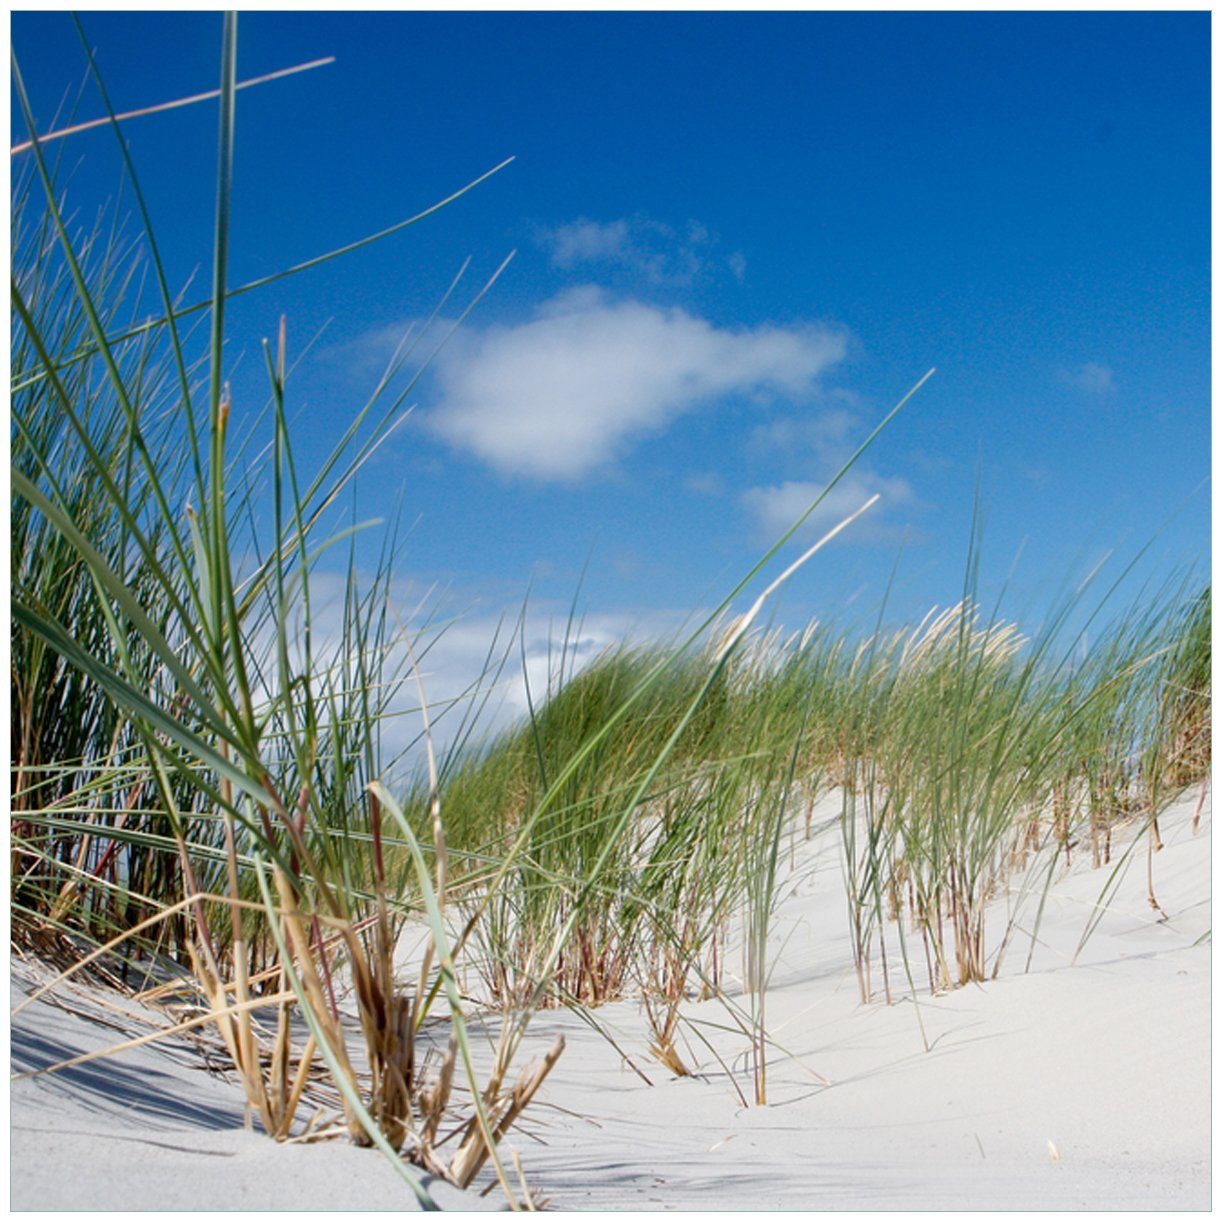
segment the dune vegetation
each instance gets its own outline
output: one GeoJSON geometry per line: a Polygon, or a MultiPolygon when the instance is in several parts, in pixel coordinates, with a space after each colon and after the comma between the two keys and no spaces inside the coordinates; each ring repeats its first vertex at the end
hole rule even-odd
{"type": "Polygon", "coordinates": [[[236,97],[236,18],[225,21],[211,294],[187,307],[167,282],[133,167],[125,166],[140,228],[133,237],[112,211],[83,229],[64,198],[62,148],[37,133],[17,65],[14,88],[31,140],[14,169],[12,311],[11,899],[14,945],[65,973],[81,973],[170,1007],[177,1030],[208,1029],[220,1042],[260,1127],[279,1140],[299,1133],[320,1098],[334,1104],[335,1130],[383,1151],[426,1206],[422,1169],[462,1186],[493,1177],[514,1207],[532,1203],[520,1170],[498,1152],[564,1048],[532,1037],[531,1019],[547,1007],[579,1007],[595,1025],[603,1002],[641,998],[657,1062],[676,1075],[690,1072],[677,1039],[686,999],[719,998],[751,1053],[753,1101],[767,1103],[767,934],[784,862],[796,839],[836,837],[862,1002],[947,990],[996,975],[1004,957],[1025,955],[1046,889],[1060,863],[1085,856],[1099,868],[1100,888],[1138,841],[1154,855],[1161,807],[1210,768],[1210,588],[1191,573],[1124,603],[1117,580],[1096,573],[1032,626],[980,601],[973,539],[958,600],[913,626],[854,631],[819,622],[792,633],[770,624],[770,572],[805,520],[796,523],[707,617],[674,641],[618,646],[581,668],[565,642],[523,722],[485,734],[480,713],[509,656],[492,655],[437,747],[421,668],[437,629],[417,630],[391,597],[404,546],[391,523],[374,570],[357,562],[358,524],[346,519],[347,492],[400,421],[405,397],[436,342],[427,331],[408,339],[323,463],[304,471],[295,456],[290,351],[285,323],[263,343],[268,401],[235,434],[226,379],[226,301],[258,285],[232,285],[227,260],[236,97]],[[322,632],[315,621],[318,574],[341,580],[340,612],[322,632]],[[385,747],[389,717],[418,720],[418,748],[404,759],[385,747]],[[988,927],[988,900],[1009,889],[1026,929],[988,927]],[[819,826],[810,811],[829,792],[839,796],[839,818],[819,826]]]}

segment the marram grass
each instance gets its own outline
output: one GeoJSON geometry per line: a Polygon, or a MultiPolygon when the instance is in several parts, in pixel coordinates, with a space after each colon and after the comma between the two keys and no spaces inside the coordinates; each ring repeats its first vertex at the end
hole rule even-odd
{"type": "MultiPolygon", "coordinates": [[[[374,573],[359,574],[343,498],[403,414],[388,385],[427,341],[413,336],[317,470],[302,472],[295,456],[287,327],[264,343],[267,410],[238,413],[225,381],[225,304],[236,292],[228,275],[238,20],[224,19],[211,298],[185,309],[171,296],[131,160],[122,156],[144,230],[134,242],[112,218],[80,230],[67,218],[55,150],[39,141],[17,64],[13,86],[31,138],[14,190],[12,422],[12,896],[15,938],[69,971],[92,971],[151,996],[190,993],[225,1047],[260,1126],[280,1140],[298,1133],[309,1084],[323,1066],[352,1139],[382,1149],[426,1208],[432,1205],[420,1168],[462,1185],[490,1176],[515,1208],[532,1201],[498,1150],[564,1050],[560,1041],[519,1066],[537,1010],[642,997],[657,1062],[677,1075],[691,1071],[685,1003],[718,997],[749,1046],[754,1102],[767,1103],[769,933],[787,844],[800,835],[839,837],[854,958],[863,1000],[984,980],[1019,943],[1015,928],[988,929],[989,900],[1006,886],[1027,893],[1037,913],[1056,865],[1076,851],[1110,869],[1114,830],[1138,825],[1155,853],[1160,805],[1209,767],[1210,590],[1183,581],[1119,612],[1089,642],[1066,627],[1086,591],[1023,631],[975,600],[973,543],[963,600],[912,627],[855,635],[819,623],[788,637],[760,622],[767,598],[846,523],[804,553],[735,620],[729,610],[803,524],[796,522],[701,625],[666,646],[618,647],[579,671],[565,649],[523,723],[481,743],[476,723],[438,760],[419,665],[429,640],[405,627],[389,595],[401,546],[392,528],[374,573]],[[413,697],[425,763],[405,780],[383,748],[383,730],[413,697]],[[347,553],[337,629],[317,624],[319,570],[347,553]],[[809,821],[816,798],[838,793],[841,816],[822,832],[809,821]],[[395,956],[407,927],[425,938],[408,980],[395,956]],[[474,1008],[493,1034],[491,1060],[473,1049],[474,1008]],[[350,988],[360,1037],[340,1023],[339,995],[350,988]],[[742,964],[730,961],[730,930],[741,931],[742,964]]],[[[829,485],[829,490],[895,414],[891,412],[829,485]]]]}

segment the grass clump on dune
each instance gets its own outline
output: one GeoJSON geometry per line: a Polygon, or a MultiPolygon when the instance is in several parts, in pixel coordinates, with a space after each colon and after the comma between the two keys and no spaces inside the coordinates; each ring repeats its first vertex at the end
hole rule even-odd
{"type": "Polygon", "coordinates": [[[195,355],[163,276],[151,227],[140,244],[159,295],[157,325],[125,330],[123,290],[132,277],[119,245],[70,233],[49,157],[41,146],[16,64],[15,89],[31,136],[27,260],[14,278],[14,517],[24,543],[13,582],[15,741],[15,911],[29,941],[59,935],[62,955],[79,959],[82,938],[106,951],[98,963],[160,955],[170,941],[187,978],[161,957],[144,963],[146,976],[202,995],[205,1013],[223,1041],[255,1114],[274,1137],[291,1135],[308,1078],[324,1063],[351,1136],[384,1149],[426,1206],[432,1198],[400,1155],[462,1184],[489,1159],[510,1201],[518,1201],[495,1149],[533,1089],[506,1081],[508,1063],[477,1075],[441,913],[445,906],[444,839],[438,826],[424,844],[377,781],[381,772],[378,724],[408,670],[388,652],[399,631],[386,603],[386,567],[358,590],[352,566],[338,636],[324,643],[312,634],[310,587],[318,559],[347,534],[327,535],[329,511],[401,415],[380,386],[315,474],[298,470],[287,420],[287,333],[264,343],[269,395],[256,455],[234,446],[224,356],[236,79],[236,17],[224,20],[216,215],[207,339],[195,355]],[[414,985],[395,979],[393,957],[397,931],[412,914],[430,922],[434,938],[414,985]],[[427,1068],[415,1042],[426,1016],[442,1008],[455,1038],[440,1061],[427,1068]],[[355,1062],[335,1001],[340,966],[353,982],[362,1054],[355,1062]],[[440,1129],[460,1129],[446,1156],[436,1152],[440,1129]],[[270,537],[255,530],[260,508],[272,521],[270,537]],[[390,841],[400,848],[397,874],[387,869],[390,841]],[[68,716],[73,742],[51,739],[68,716]]]}

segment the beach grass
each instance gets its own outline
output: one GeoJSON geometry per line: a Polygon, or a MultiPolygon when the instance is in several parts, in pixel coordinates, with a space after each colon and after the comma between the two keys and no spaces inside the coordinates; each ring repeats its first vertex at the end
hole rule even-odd
{"type": "MultiPolygon", "coordinates": [[[[1009,887],[1031,907],[1030,940],[1054,870],[1077,853],[1110,870],[1115,829],[1138,827],[1153,860],[1162,805],[1209,769],[1210,588],[1189,575],[1116,609],[1116,584],[1084,583],[1032,628],[978,602],[979,539],[969,542],[962,600],[913,626],[853,632],[819,622],[789,633],[765,621],[773,595],[868,504],[818,540],[735,615],[818,505],[817,500],[704,618],[672,641],[615,647],[584,665],[575,617],[561,638],[548,682],[521,722],[485,738],[476,715],[505,664],[490,653],[461,733],[439,748],[420,662],[429,645],[391,598],[402,543],[391,523],[374,570],[360,568],[344,497],[402,419],[405,391],[389,392],[394,374],[424,366],[434,341],[412,336],[322,462],[303,472],[294,446],[290,341],[284,320],[263,344],[268,401],[237,437],[226,376],[226,302],[260,284],[231,286],[228,272],[238,20],[224,22],[211,297],[185,309],[167,284],[136,174],[119,140],[142,228],[134,239],[112,213],[80,229],[64,204],[60,149],[40,141],[17,64],[13,84],[31,138],[14,185],[12,420],[12,897],[15,939],[68,973],[86,970],[147,996],[191,995],[221,1039],[259,1125],[279,1140],[296,1134],[311,1078],[324,1065],[351,1139],[381,1148],[425,1207],[433,1205],[421,1170],[465,1186],[490,1175],[514,1208],[532,1205],[520,1175],[498,1152],[564,1050],[529,1044],[530,1020],[543,1009],[642,999],[657,1063],[674,1075],[692,1072],[687,1002],[717,998],[749,1048],[754,1103],[767,1104],[769,937],[788,845],[815,834],[837,837],[861,1001],[950,989],[994,976],[1021,934],[985,926],[990,900],[1009,887]],[[385,727],[407,704],[420,727],[414,768],[387,753],[385,727]],[[315,622],[322,573],[342,585],[339,616],[315,622]],[[813,827],[810,812],[829,793],[840,802],[832,827],[813,827]],[[398,957],[407,929],[424,939],[407,969],[398,957]],[[342,1022],[347,989],[358,1035],[342,1022]]],[[[910,391],[827,485],[825,496],[912,396],[910,391]]],[[[362,242],[285,270],[297,274],[362,242]]]]}

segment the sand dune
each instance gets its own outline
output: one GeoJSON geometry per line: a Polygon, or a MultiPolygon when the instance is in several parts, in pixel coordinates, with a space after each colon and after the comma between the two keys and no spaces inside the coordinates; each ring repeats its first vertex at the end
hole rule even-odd
{"type": "MultiPolygon", "coordinates": [[[[894,977],[895,1004],[861,1004],[850,957],[839,858],[833,836],[795,846],[773,928],[775,964],[766,1006],[773,1039],[768,1108],[744,1106],[737,1089],[751,1096],[746,1041],[717,1001],[689,1006],[686,1013],[719,1055],[690,1035],[682,1050],[697,1074],[675,1079],[648,1056],[645,1022],[636,1002],[616,1003],[596,1013],[652,1085],[647,1085],[608,1042],[571,1013],[544,1012],[532,1028],[530,1046],[562,1029],[569,1045],[523,1129],[512,1137],[535,1191],[559,1209],[1205,1209],[1210,1202],[1210,805],[1193,831],[1199,791],[1190,791],[1161,820],[1165,848],[1154,858],[1154,882],[1165,921],[1147,905],[1144,848],[1134,853],[1097,930],[1073,962],[1084,927],[1109,874],[1079,863],[1056,878],[1035,944],[1016,934],[999,979],[931,998],[918,977],[915,1001],[894,977]]],[[[50,1077],[17,1080],[12,1087],[12,1209],[405,1209],[415,1203],[379,1155],[338,1142],[283,1147],[245,1129],[238,1086],[202,1070],[192,1049],[172,1043],[138,1049],[50,1077]]],[[[94,1022],[40,1001],[17,1016],[12,1033],[15,1072],[121,1039],[122,1018],[98,1003],[94,1022]]],[[[437,1186],[446,1208],[495,1208],[498,1202],[437,1186]]],[[[996,935],[1015,895],[993,900],[996,935]]],[[[1029,931],[1032,913],[1024,909],[1017,924],[1029,931]]],[[[13,996],[29,986],[21,972],[13,996]]]]}
{"type": "MultiPolygon", "coordinates": [[[[1209,1202],[1210,812],[1194,836],[1190,822],[1199,796],[1191,792],[1161,820],[1166,847],[1155,858],[1155,891],[1169,919],[1160,922],[1146,900],[1144,851],[1135,855],[1098,929],[1071,967],[1070,961],[1108,873],[1076,868],[1055,883],[1027,974],[1027,944],[1015,943],[1000,979],[938,996],[861,1007],[845,929],[843,890],[833,850],[819,854],[781,903],[777,917],[778,961],[768,1002],[769,1029],[792,1056],[773,1055],[768,1108],[745,1108],[712,1058],[704,1055],[707,1078],[674,1079],[639,1061],[656,1084],[646,1088],[596,1035],[566,1021],[570,1045],[550,1084],[549,1098],[590,1119],[546,1118],[545,1148],[522,1147],[538,1187],[569,1208],[888,1209],[1033,1208],[1206,1208],[1209,1202]],[[819,1087],[811,1069],[832,1083],[819,1087]]],[[[636,1006],[620,1005],[599,1011],[629,1053],[642,1048],[636,1006]]],[[[750,1094],[743,1035],[726,1036],[706,1027],[750,1094]]],[[[725,1025],[715,1002],[690,1010],[691,1015],[725,1025]]]]}

